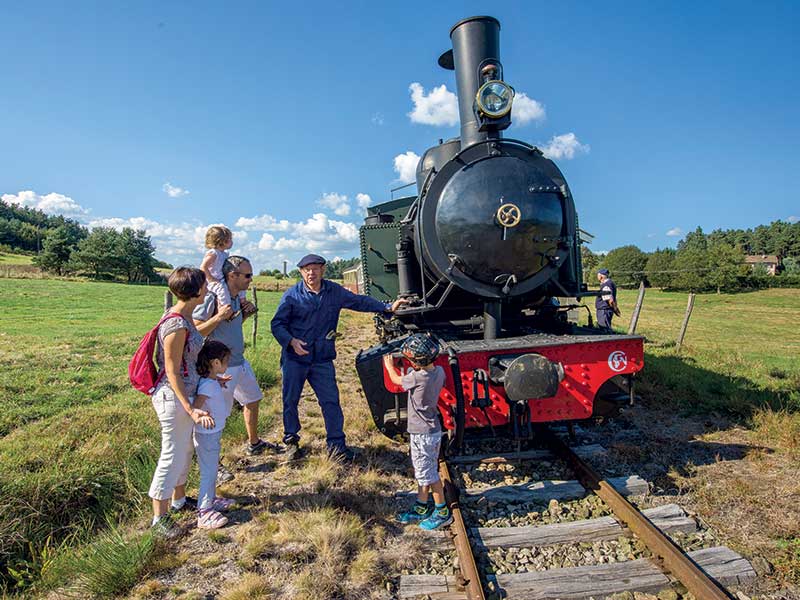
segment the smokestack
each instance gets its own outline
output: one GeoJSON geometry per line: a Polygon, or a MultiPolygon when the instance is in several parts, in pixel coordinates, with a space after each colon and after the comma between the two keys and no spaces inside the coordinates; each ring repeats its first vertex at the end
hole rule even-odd
{"type": "Polygon", "coordinates": [[[481,132],[473,108],[475,97],[481,83],[478,71],[482,62],[488,58],[500,62],[499,43],[500,22],[493,17],[487,16],[478,16],[465,19],[453,26],[450,33],[452,44],[452,66],[455,70],[461,127],[461,149],[474,143],[492,138],[498,138],[502,135],[499,131],[481,132]]]}

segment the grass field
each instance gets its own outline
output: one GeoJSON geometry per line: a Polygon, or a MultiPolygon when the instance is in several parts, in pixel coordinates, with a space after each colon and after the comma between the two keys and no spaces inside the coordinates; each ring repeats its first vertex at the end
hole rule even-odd
{"type": "MultiPolygon", "coordinates": [[[[127,380],[127,364],[140,338],[161,317],[165,288],[104,283],[0,279],[0,294],[5,304],[0,316],[0,395],[0,465],[0,566],[0,575],[8,579],[8,566],[19,573],[18,578],[36,579],[37,573],[25,574],[26,562],[41,560],[41,555],[64,540],[88,538],[95,528],[140,510],[158,453],[159,427],[146,396],[132,389],[127,380]]],[[[261,319],[257,353],[247,352],[262,386],[267,387],[277,381],[277,346],[269,333],[269,317],[279,301],[279,293],[261,293],[259,299],[261,319]]],[[[229,431],[234,435],[243,425],[233,422],[229,431]]]]}
{"type": "Polygon", "coordinates": [[[28,265],[32,264],[32,256],[26,255],[17,254],[0,252],[0,266],[15,265],[28,265]]]}
{"type": "MultiPolygon", "coordinates": [[[[757,292],[737,294],[709,294],[697,296],[682,350],[679,354],[674,347],[685,312],[688,295],[684,293],[667,293],[654,290],[647,290],[637,332],[647,337],[645,379],[646,384],[661,383],[661,393],[670,393],[672,400],[687,407],[738,412],[746,416],[759,407],[785,408],[800,412],[800,328],[795,326],[800,316],[800,290],[771,289],[757,292]]],[[[626,330],[638,292],[624,290],[618,295],[624,315],[615,326],[620,331],[626,330]]]]}
{"type": "MultiPolygon", "coordinates": [[[[0,575],[7,585],[30,586],[48,566],[62,544],[79,547],[107,524],[130,521],[146,507],[146,491],[158,453],[159,427],[146,397],[128,386],[126,365],[140,338],[161,316],[164,288],[83,282],[0,279],[4,309],[0,314],[0,395],[0,508],[0,575]]],[[[686,295],[648,291],[638,330],[647,337],[645,371],[640,384],[648,394],[689,410],[732,412],[746,422],[764,408],[786,410],[767,422],[787,450],[797,452],[800,408],[800,334],[796,326],[800,313],[800,290],[771,290],[739,295],[698,295],[683,351],[677,353],[674,344],[686,304],[686,295]]],[[[269,332],[269,320],[281,294],[259,291],[260,321],[257,352],[250,348],[246,352],[264,389],[277,382],[278,349],[269,332]]],[[[228,444],[241,441],[243,426],[237,415],[225,430],[228,444]]],[[[635,299],[635,292],[620,292],[625,328],[635,299]]],[[[149,540],[141,538],[137,547],[148,548],[149,540]]],[[[251,331],[250,322],[245,327],[247,340],[251,331]]],[[[103,536],[94,544],[109,544],[103,536]]],[[[87,557],[87,569],[95,568],[87,557]]],[[[80,556],[92,556],[85,549],[80,556]]],[[[262,419],[263,429],[271,426],[262,419]]]]}

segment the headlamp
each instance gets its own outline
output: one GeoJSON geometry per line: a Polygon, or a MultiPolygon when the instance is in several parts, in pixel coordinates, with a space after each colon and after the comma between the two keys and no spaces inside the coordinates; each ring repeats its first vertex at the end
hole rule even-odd
{"type": "Polygon", "coordinates": [[[476,96],[477,107],[480,111],[487,116],[493,118],[499,118],[505,116],[511,110],[514,93],[513,89],[504,82],[497,80],[485,82],[479,89],[476,96]]]}

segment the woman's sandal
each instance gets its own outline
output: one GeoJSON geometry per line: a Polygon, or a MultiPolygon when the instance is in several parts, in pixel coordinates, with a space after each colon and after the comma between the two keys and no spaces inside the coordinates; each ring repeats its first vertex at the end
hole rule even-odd
{"type": "Polygon", "coordinates": [[[217,529],[223,527],[228,523],[228,519],[220,513],[212,508],[212,509],[201,510],[198,515],[197,525],[198,529],[217,529]]]}

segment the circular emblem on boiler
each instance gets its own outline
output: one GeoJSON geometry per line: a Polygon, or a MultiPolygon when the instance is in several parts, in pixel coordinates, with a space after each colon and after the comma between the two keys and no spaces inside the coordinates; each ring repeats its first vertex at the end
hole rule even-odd
{"type": "Polygon", "coordinates": [[[500,206],[497,211],[496,216],[497,221],[504,227],[508,228],[517,226],[521,220],[521,212],[518,206],[512,203],[507,203],[500,206]]]}
{"type": "Polygon", "coordinates": [[[616,350],[611,353],[608,358],[608,365],[611,370],[617,372],[623,371],[627,367],[628,361],[627,357],[624,351],[616,350]]]}

